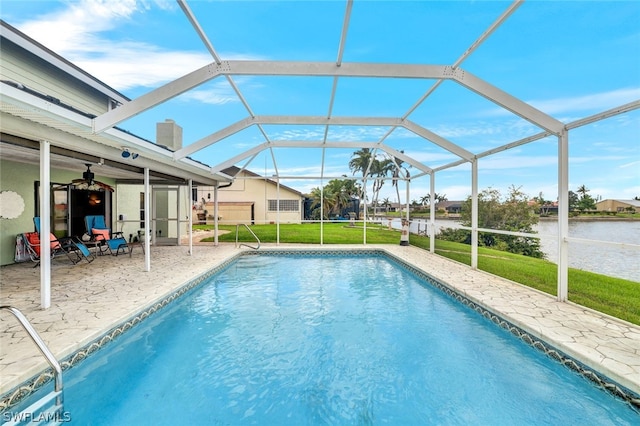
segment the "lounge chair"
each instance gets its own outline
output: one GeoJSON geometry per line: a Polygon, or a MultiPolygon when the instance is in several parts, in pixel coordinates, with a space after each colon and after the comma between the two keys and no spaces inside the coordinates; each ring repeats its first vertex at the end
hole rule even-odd
{"type": "Polygon", "coordinates": [[[92,262],[96,258],[95,254],[91,252],[87,246],[77,237],[71,237],[68,242],[69,246],[69,249],[73,250],[80,259],[85,259],[88,263],[92,262]]]}
{"type": "MultiPolygon", "coordinates": [[[[74,265],[83,259],[90,263],[95,260],[95,256],[79,239],[70,237],[58,238],[52,233],[50,233],[50,243],[51,257],[64,254],[74,265]]],[[[32,261],[37,261],[36,266],[38,266],[40,259],[41,234],[40,217],[34,217],[33,219],[36,232],[23,234],[24,241],[32,261]]]]}
{"type": "Polygon", "coordinates": [[[91,215],[85,217],[85,223],[87,231],[91,238],[91,241],[103,243],[104,250],[100,249],[101,252],[108,250],[113,255],[117,256],[121,250],[123,254],[128,252],[131,256],[132,247],[128,245],[127,241],[123,236],[123,232],[113,232],[106,225],[104,216],[100,215],[91,215]]]}
{"type": "MultiPolygon", "coordinates": [[[[52,259],[57,257],[64,256],[74,264],[78,263],[84,257],[89,263],[96,257],[89,253],[87,258],[79,253],[81,249],[76,247],[71,241],[66,239],[62,241],[57,239],[51,233],[52,237],[50,241],[51,247],[51,257],[52,259]]],[[[39,232],[29,232],[27,233],[20,234],[25,248],[30,260],[35,263],[34,267],[40,266],[41,256],[41,244],[39,232]]]]}

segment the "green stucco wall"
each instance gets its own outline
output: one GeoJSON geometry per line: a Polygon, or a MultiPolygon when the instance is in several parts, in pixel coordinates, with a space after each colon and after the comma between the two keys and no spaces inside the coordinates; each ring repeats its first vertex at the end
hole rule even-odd
{"type": "Polygon", "coordinates": [[[20,216],[15,219],[0,219],[0,265],[10,264],[14,262],[15,242],[16,234],[34,230],[33,219],[35,207],[34,190],[34,181],[38,180],[39,174],[39,167],[32,165],[11,162],[0,160],[0,191],[14,191],[22,197],[25,205],[24,210],[20,216]]]}
{"type": "MultiPolygon", "coordinates": [[[[34,183],[39,180],[39,166],[37,165],[19,163],[0,159],[0,191],[14,191],[23,198],[25,206],[20,216],[14,219],[0,219],[0,265],[14,264],[15,242],[16,235],[20,233],[34,231],[33,217],[37,215],[35,211],[35,190],[34,183]]],[[[68,183],[77,178],[81,177],[81,172],[77,172],[57,169],[51,169],[51,183],[68,183]]],[[[96,174],[96,179],[111,185],[115,184],[113,180],[100,177],[96,174]]]]}

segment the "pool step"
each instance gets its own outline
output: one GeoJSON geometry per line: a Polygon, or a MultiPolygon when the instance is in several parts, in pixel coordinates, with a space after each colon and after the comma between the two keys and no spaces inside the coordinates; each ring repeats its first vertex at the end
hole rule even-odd
{"type": "Polygon", "coordinates": [[[42,425],[59,425],[65,420],[62,405],[57,403],[57,399],[62,396],[62,391],[53,391],[33,403],[18,413],[11,413],[9,418],[9,413],[3,413],[3,419],[10,420],[3,424],[9,426],[42,425]]]}

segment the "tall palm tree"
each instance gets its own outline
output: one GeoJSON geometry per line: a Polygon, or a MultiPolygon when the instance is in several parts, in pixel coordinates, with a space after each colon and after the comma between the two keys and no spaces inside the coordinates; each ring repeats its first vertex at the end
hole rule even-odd
{"type": "Polygon", "coordinates": [[[387,213],[389,212],[389,208],[391,205],[391,203],[388,197],[385,197],[381,202],[383,207],[385,207],[386,214],[387,213]]]}
{"type": "MultiPolygon", "coordinates": [[[[399,205],[401,203],[400,199],[398,182],[400,178],[400,171],[404,169],[406,178],[410,177],[407,169],[401,165],[405,162],[399,158],[394,156],[392,161],[394,166],[393,171],[392,169],[393,175],[392,186],[396,188],[397,201],[399,205]]],[[[399,153],[405,153],[402,149],[399,153]]]]}
{"type": "Polygon", "coordinates": [[[420,198],[420,202],[424,208],[425,207],[429,204],[430,200],[430,194],[426,194],[428,195],[423,196],[420,198]]]}
{"type": "Polygon", "coordinates": [[[582,185],[575,191],[582,196],[580,197],[583,198],[584,198],[590,190],[584,185],[582,185]]]}
{"type": "MultiPolygon", "coordinates": [[[[362,173],[363,182],[367,172],[373,154],[370,148],[363,148],[353,153],[351,160],[349,162],[349,167],[354,175],[358,172],[362,173]]],[[[361,187],[361,193],[360,195],[361,199],[366,199],[366,188],[361,187]]]]}
{"type": "Polygon", "coordinates": [[[384,180],[393,170],[394,166],[391,160],[387,159],[379,160],[374,158],[371,164],[370,170],[370,174],[374,179],[373,186],[374,200],[374,204],[377,205],[380,191],[384,184],[384,180]]]}

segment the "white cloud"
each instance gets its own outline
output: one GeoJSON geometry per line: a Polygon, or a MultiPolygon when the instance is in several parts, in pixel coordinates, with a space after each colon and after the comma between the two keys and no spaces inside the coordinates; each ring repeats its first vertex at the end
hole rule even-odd
{"type": "Polygon", "coordinates": [[[591,94],[581,96],[560,98],[545,100],[531,100],[529,103],[547,114],[558,114],[579,111],[594,110],[601,111],[622,105],[640,98],[640,88],[625,88],[607,92],[591,94]]]}
{"type": "Polygon", "coordinates": [[[555,167],[557,164],[557,157],[549,155],[550,156],[511,156],[489,157],[478,160],[478,171],[493,170],[517,169],[530,168],[545,168],[545,170],[552,170],[551,167],[555,167]]]}
{"type": "MultiPolygon", "coordinates": [[[[132,41],[135,33],[123,40],[109,39],[105,33],[115,30],[134,20],[137,15],[144,13],[154,5],[163,10],[174,10],[178,7],[172,2],[165,0],[147,1],[125,0],[83,0],[65,3],[66,9],[39,16],[32,20],[16,25],[20,30],[107,84],[120,91],[138,87],[155,87],[184,75],[212,62],[212,57],[205,51],[182,51],[166,49],[157,45],[140,41],[132,41]]],[[[226,87],[214,86],[199,93],[189,94],[191,99],[206,103],[220,104],[238,100],[235,96],[231,97],[226,87]]],[[[230,53],[224,59],[239,59],[248,57],[230,53]]]]}
{"type": "MultiPolygon", "coordinates": [[[[632,162],[623,164],[618,167],[621,168],[621,169],[631,167],[640,167],[640,161],[634,161],[632,162]]],[[[639,169],[634,169],[637,170],[639,169]]]]}
{"type": "Polygon", "coordinates": [[[21,30],[44,45],[65,57],[76,52],[92,52],[91,46],[100,39],[95,34],[113,29],[116,22],[128,19],[140,9],[137,0],[124,0],[118,1],[102,0],[84,0],[82,1],[65,3],[66,9],[39,16],[35,19],[18,25],[21,30]]]}
{"type": "Polygon", "coordinates": [[[240,100],[233,89],[227,84],[226,80],[217,82],[211,87],[202,90],[196,89],[186,92],[179,98],[186,101],[193,100],[201,103],[208,104],[223,105],[232,102],[240,102],[240,100]]]}
{"type": "MultiPolygon", "coordinates": [[[[630,102],[635,101],[640,97],[640,87],[618,89],[606,92],[596,93],[570,97],[565,97],[549,99],[537,99],[525,100],[525,102],[533,106],[548,115],[572,114],[581,117],[585,116],[577,112],[592,111],[602,111],[623,105],[630,102]]],[[[513,113],[501,108],[493,108],[480,114],[483,116],[499,116],[510,115],[513,113]]],[[[570,122],[577,118],[567,117],[561,118],[565,122],[570,122]]]]}

